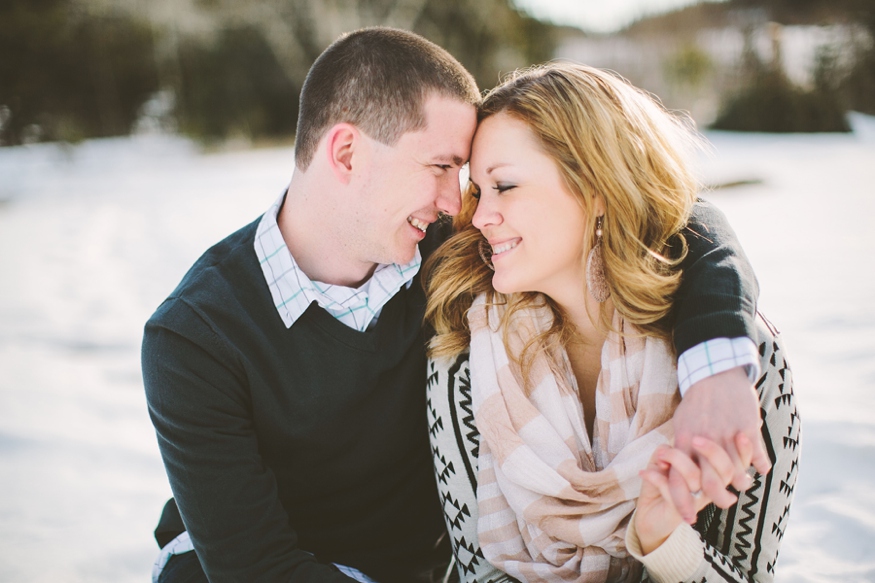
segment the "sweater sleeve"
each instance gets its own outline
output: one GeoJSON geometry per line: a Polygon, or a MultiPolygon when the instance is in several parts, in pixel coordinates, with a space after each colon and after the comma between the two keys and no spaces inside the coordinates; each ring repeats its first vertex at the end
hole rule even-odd
{"type": "Polygon", "coordinates": [[[710,203],[700,200],[694,206],[692,215],[684,233],[688,246],[688,253],[681,266],[683,274],[681,284],[674,301],[673,317],[675,346],[678,355],[703,342],[715,338],[753,337],[758,286],[754,273],[735,234],[722,213],[710,203]]]}
{"type": "Polygon", "coordinates": [[[298,538],[279,499],[275,477],[260,456],[245,379],[235,354],[194,310],[182,301],[171,299],[164,304],[146,326],[142,351],[142,367],[149,413],[157,432],[158,442],[173,493],[198,556],[210,581],[216,583],[228,581],[347,582],[351,580],[332,565],[319,563],[311,554],[298,548],[298,538]]]}
{"type": "Polygon", "coordinates": [[[792,375],[786,360],[781,339],[772,325],[760,317],[754,335],[761,358],[762,373],[756,385],[760,398],[763,422],[762,433],[773,467],[767,476],[755,475],[752,487],[740,495],[737,503],[726,510],[710,505],[701,512],[694,528],[682,522],[661,546],[647,555],[642,555],[634,527],[628,529],[626,539],[629,552],[645,565],[645,580],[660,582],[690,581],[769,582],[774,580],[778,552],[787,522],[798,470],[801,428],[793,390],[792,375]]]}

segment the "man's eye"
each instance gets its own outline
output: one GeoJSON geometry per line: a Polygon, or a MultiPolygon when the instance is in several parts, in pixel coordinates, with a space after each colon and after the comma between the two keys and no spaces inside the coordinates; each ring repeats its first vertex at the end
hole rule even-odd
{"type": "Polygon", "coordinates": [[[446,171],[452,168],[452,166],[447,164],[435,164],[434,166],[440,170],[442,171],[446,171]]]}

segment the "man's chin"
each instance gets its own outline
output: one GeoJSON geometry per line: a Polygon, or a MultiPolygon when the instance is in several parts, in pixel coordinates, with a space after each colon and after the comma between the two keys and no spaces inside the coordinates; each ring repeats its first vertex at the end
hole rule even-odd
{"type": "Polygon", "coordinates": [[[400,257],[395,261],[392,263],[394,263],[401,266],[409,264],[413,259],[415,254],[411,253],[407,255],[400,257]]]}
{"type": "Polygon", "coordinates": [[[390,262],[399,265],[405,265],[409,263],[414,259],[416,250],[416,245],[412,248],[403,250],[404,251],[400,250],[395,254],[395,258],[390,262]]]}

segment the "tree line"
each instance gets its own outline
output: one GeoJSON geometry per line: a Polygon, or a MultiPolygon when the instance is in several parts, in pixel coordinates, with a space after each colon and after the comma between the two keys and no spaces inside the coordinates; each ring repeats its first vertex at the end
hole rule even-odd
{"type": "Polygon", "coordinates": [[[158,123],[170,123],[178,131],[205,141],[241,136],[252,139],[292,136],[297,116],[297,96],[309,65],[340,32],[370,25],[391,25],[410,29],[449,49],[474,75],[481,87],[492,87],[503,73],[524,65],[549,59],[554,51],[557,29],[516,10],[508,0],[412,0],[389,2],[382,0],[264,0],[254,5],[226,0],[177,0],[177,18],[163,18],[129,9],[96,4],[83,0],[1,0],[0,5],[0,146],[50,140],[70,141],[128,134],[144,116],[159,117],[158,123]],[[189,20],[209,26],[187,26],[189,20]]]}
{"type": "MultiPolygon", "coordinates": [[[[341,32],[370,25],[388,25],[413,30],[451,51],[473,74],[482,88],[494,87],[504,72],[551,59],[564,29],[537,20],[515,9],[511,0],[266,0],[247,4],[232,0],[153,0],[149,3],[96,0],[0,0],[0,146],[40,141],[69,141],[128,134],[139,124],[177,131],[206,142],[242,137],[249,140],[292,137],[297,117],[297,95],[310,64],[341,32]]],[[[710,11],[762,11],[762,18],[786,24],[853,23],[868,33],[855,48],[851,59],[840,57],[826,48],[819,57],[814,88],[797,88],[774,63],[761,62],[749,51],[733,91],[728,91],[715,128],[762,131],[847,131],[844,112],[851,109],[875,115],[875,2],[871,0],[730,0],[724,4],[702,5],[710,11]]],[[[702,69],[698,53],[686,51],[668,73],[682,74],[684,79],[702,69]]],[[[681,13],[656,18],[677,18],[681,13]]]]}

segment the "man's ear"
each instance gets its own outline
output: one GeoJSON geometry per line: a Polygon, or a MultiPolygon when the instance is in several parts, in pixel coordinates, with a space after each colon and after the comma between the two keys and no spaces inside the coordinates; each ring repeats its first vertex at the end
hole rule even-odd
{"type": "Polygon", "coordinates": [[[362,140],[363,136],[355,126],[347,123],[339,123],[330,128],[326,134],[326,151],[329,167],[339,181],[343,184],[348,184],[352,178],[354,161],[356,156],[361,154],[360,150],[363,145],[362,140]]]}

